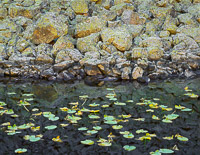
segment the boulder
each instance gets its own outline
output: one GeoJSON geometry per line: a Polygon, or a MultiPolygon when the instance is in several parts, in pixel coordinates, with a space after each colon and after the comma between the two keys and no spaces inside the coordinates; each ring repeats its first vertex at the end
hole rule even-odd
{"type": "Polygon", "coordinates": [[[53,57],[51,53],[51,50],[52,46],[48,44],[43,43],[36,47],[36,62],[39,63],[46,63],[44,64],[49,63],[53,63],[53,57]]]}
{"type": "Polygon", "coordinates": [[[149,60],[158,60],[163,57],[164,53],[164,50],[161,48],[153,46],[155,47],[153,47],[149,46],[151,47],[147,47],[148,57],[149,60]]]}
{"type": "Polygon", "coordinates": [[[115,46],[119,51],[124,51],[129,50],[132,45],[132,41],[133,37],[132,36],[129,32],[125,27],[118,27],[116,28],[107,28],[102,31],[101,36],[101,37],[103,41],[104,42],[108,45],[111,44],[115,46]]]}
{"type": "Polygon", "coordinates": [[[61,36],[61,38],[60,36],[54,45],[53,46],[53,50],[52,52],[55,56],[59,50],[66,49],[73,49],[74,47],[73,43],[71,42],[68,36],[61,36]]]}
{"type": "Polygon", "coordinates": [[[138,79],[138,78],[143,76],[144,70],[140,67],[135,67],[133,70],[132,74],[132,78],[135,80],[138,79]]]}
{"type": "Polygon", "coordinates": [[[87,14],[89,9],[88,8],[88,4],[86,0],[72,0],[71,3],[70,2],[72,8],[76,14],[87,14]]]}
{"type": "Polygon", "coordinates": [[[140,17],[138,13],[136,12],[131,11],[133,10],[125,10],[123,13],[121,18],[124,23],[126,24],[137,25],[141,25],[145,23],[146,19],[144,17],[140,17]]]}
{"type": "Polygon", "coordinates": [[[90,35],[82,38],[78,38],[77,41],[77,46],[78,50],[79,50],[84,53],[91,51],[97,52],[96,45],[100,38],[100,34],[98,33],[94,33],[90,35]]]}
{"type": "Polygon", "coordinates": [[[99,17],[95,16],[91,17],[90,16],[87,20],[76,24],[75,34],[77,38],[85,37],[93,33],[96,33],[102,30],[106,27],[106,20],[103,19],[99,17]]]}
{"type": "Polygon", "coordinates": [[[129,80],[130,78],[131,71],[131,67],[124,67],[122,70],[121,78],[125,80],[129,80]]]}
{"type": "Polygon", "coordinates": [[[49,43],[55,39],[63,35],[66,35],[68,31],[68,27],[66,23],[66,19],[62,18],[64,17],[60,15],[55,14],[57,13],[52,13],[50,12],[45,14],[40,18],[38,19],[37,24],[32,35],[32,42],[35,44],[45,43],[49,43]]]}
{"type": "Polygon", "coordinates": [[[21,52],[24,51],[27,46],[29,46],[29,42],[24,39],[25,38],[21,38],[17,41],[16,46],[17,50],[21,52]]]}
{"type": "Polygon", "coordinates": [[[7,9],[5,8],[0,8],[0,19],[3,19],[7,17],[7,9]]]}

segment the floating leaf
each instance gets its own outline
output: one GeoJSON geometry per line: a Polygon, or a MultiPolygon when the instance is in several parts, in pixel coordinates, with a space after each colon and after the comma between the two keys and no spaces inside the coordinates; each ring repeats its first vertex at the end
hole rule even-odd
{"type": "Polygon", "coordinates": [[[122,113],[122,117],[125,118],[130,118],[131,117],[130,113],[129,115],[123,115],[122,113]]]}
{"type": "Polygon", "coordinates": [[[102,142],[97,144],[100,146],[111,146],[113,144],[109,142],[102,142]]]}
{"type": "Polygon", "coordinates": [[[68,104],[72,105],[78,105],[80,103],[76,102],[73,102],[68,104]]]}
{"type": "Polygon", "coordinates": [[[65,111],[63,112],[70,110],[66,107],[60,108],[61,111],[65,111]]]}
{"type": "Polygon", "coordinates": [[[105,88],[109,91],[113,91],[115,89],[111,88],[105,88]]]}
{"type": "Polygon", "coordinates": [[[8,109],[10,110],[6,110],[5,113],[9,115],[14,114],[14,113],[13,109],[8,109]]]}
{"type": "Polygon", "coordinates": [[[152,109],[147,109],[146,112],[154,112],[154,110],[152,109]]]}
{"type": "Polygon", "coordinates": [[[99,104],[93,103],[94,104],[89,104],[90,107],[95,107],[99,106],[99,104]]]}
{"type": "Polygon", "coordinates": [[[137,118],[135,119],[132,120],[139,121],[145,121],[145,118],[137,118]]]}
{"type": "Polygon", "coordinates": [[[161,155],[161,152],[160,154],[159,150],[154,151],[156,152],[150,152],[150,155],[161,155]]]}
{"type": "Polygon", "coordinates": [[[0,106],[4,106],[7,105],[5,102],[0,101],[0,106]]]}
{"type": "Polygon", "coordinates": [[[128,100],[125,102],[132,103],[133,103],[133,100],[128,100]]]}
{"type": "Polygon", "coordinates": [[[174,135],[170,136],[172,137],[163,137],[163,139],[168,140],[173,140],[174,135]]]}
{"type": "Polygon", "coordinates": [[[115,105],[119,105],[123,106],[127,104],[126,103],[120,102],[114,102],[115,105]]]}
{"type": "Polygon", "coordinates": [[[191,111],[192,111],[192,109],[186,108],[184,109],[180,110],[184,112],[191,111]]]}
{"type": "Polygon", "coordinates": [[[91,113],[97,113],[101,110],[90,110],[91,113]]]}
{"type": "Polygon", "coordinates": [[[188,138],[180,135],[178,134],[176,134],[175,137],[177,137],[178,140],[183,141],[188,141],[188,138]]]}
{"type": "Polygon", "coordinates": [[[87,116],[91,119],[99,119],[100,117],[96,115],[89,115],[87,116]]]}
{"type": "Polygon", "coordinates": [[[1,126],[10,126],[10,122],[5,122],[7,123],[2,123],[1,126]]]}
{"type": "Polygon", "coordinates": [[[68,108],[67,113],[72,114],[72,113],[76,113],[76,110],[69,109],[68,108]]]}
{"type": "Polygon", "coordinates": [[[116,120],[115,119],[115,117],[114,116],[104,115],[104,119],[108,121],[116,120]]]}
{"type": "Polygon", "coordinates": [[[112,128],[116,130],[118,130],[124,127],[121,125],[113,125],[112,128]]]}
{"type": "Polygon", "coordinates": [[[185,109],[185,107],[180,105],[175,105],[175,109],[180,109],[178,110],[185,109]]]}
{"type": "Polygon", "coordinates": [[[27,96],[27,97],[35,95],[33,94],[24,94],[21,96],[27,96]]]}
{"type": "Polygon", "coordinates": [[[55,125],[49,125],[51,126],[46,126],[45,129],[50,130],[56,129],[58,127],[55,125]]]}
{"type": "Polygon", "coordinates": [[[84,99],[88,98],[88,95],[83,95],[81,96],[78,97],[84,99]]]}
{"type": "Polygon", "coordinates": [[[81,127],[77,129],[80,131],[84,131],[89,129],[86,127],[81,127]]]}
{"type": "Polygon", "coordinates": [[[147,105],[147,103],[142,102],[140,103],[136,103],[136,105],[141,105],[139,106],[147,105]]]}
{"type": "Polygon", "coordinates": [[[165,118],[170,120],[174,120],[180,116],[177,114],[168,114],[170,115],[166,115],[165,118]]]}
{"type": "Polygon", "coordinates": [[[149,131],[142,129],[138,130],[135,132],[138,134],[143,133],[147,133],[149,131]]]}
{"type": "Polygon", "coordinates": [[[90,112],[90,110],[85,108],[84,108],[79,111],[86,112],[90,112]]]}
{"type": "Polygon", "coordinates": [[[100,107],[105,108],[109,107],[109,105],[103,105],[100,107]]]}
{"type": "Polygon", "coordinates": [[[153,115],[152,114],[152,119],[156,120],[160,120],[157,116],[153,115]]]}
{"type": "Polygon", "coordinates": [[[162,122],[167,123],[172,123],[172,121],[168,119],[163,119],[162,122]]]}
{"type": "Polygon", "coordinates": [[[28,135],[25,135],[24,138],[26,140],[28,140],[32,142],[35,142],[40,140],[42,136],[40,135],[30,135],[32,136],[28,135]]]}
{"type": "Polygon", "coordinates": [[[80,142],[83,144],[86,145],[93,145],[94,143],[94,141],[90,140],[85,140],[80,142]]]}
{"type": "Polygon", "coordinates": [[[193,93],[185,93],[187,94],[183,94],[192,98],[198,98],[198,95],[197,95],[193,93]]]}
{"type": "Polygon", "coordinates": [[[101,130],[103,128],[99,126],[94,126],[93,129],[97,130],[101,130]]]}
{"type": "Polygon", "coordinates": [[[99,131],[93,130],[88,130],[87,133],[90,134],[95,134],[99,131]]]}
{"type": "Polygon", "coordinates": [[[34,133],[35,132],[40,130],[40,126],[36,127],[31,127],[31,129],[34,133]]]}
{"type": "Polygon", "coordinates": [[[125,135],[127,135],[131,132],[127,131],[121,131],[120,134],[125,135]]]}
{"type": "Polygon", "coordinates": [[[60,136],[56,136],[58,137],[51,139],[55,142],[62,142],[62,139],[61,141],[60,136]]]}
{"type": "Polygon", "coordinates": [[[113,120],[107,120],[109,121],[104,121],[104,123],[109,124],[117,124],[117,121],[113,120]]]}
{"type": "Polygon", "coordinates": [[[122,135],[124,136],[122,137],[127,138],[129,139],[134,138],[134,135],[131,133],[127,134],[122,135]]]}
{"type": "Polygon", "coordinates": [[[27,152],[27,149],[23,148],[19,148],[15,150],[15,153],[19,153],[18,154],[27,152]]]}
{"type": "Polygon", "coordinates": [[[127,151],[132,151],[136,149],[136,147],[134,146],[125,145],[123,148],[127,151]]]}
{"type": "Polygon", "coordinates": [[[8,129],[11,130],[17,130],[18,129],[15,123],[13,126],[8,126],[8,129]]]}
{"type": "Polygon", "coordinates": [[[66,127],[70,124],[60,124],[61,127],[66,127]]]}
{"type": "Polygon", "coordinates": [[[54,121],[60,120],[59,119],[59,117],[58,117],[52,116],[54,117],[49,117],[49,120],[54,121]]]}
{"type": "Polygon", "coordinates": [[[9,92],[6,94],[11,95],[16,95],[16,93],[14,92],[9,92]]]}
{"type": "Polygon", "coordinates": [[[174,151],[169,149],[160,149],[159,152],[162,153],[169,154],[170,153],[174,153],[174,151]]]}

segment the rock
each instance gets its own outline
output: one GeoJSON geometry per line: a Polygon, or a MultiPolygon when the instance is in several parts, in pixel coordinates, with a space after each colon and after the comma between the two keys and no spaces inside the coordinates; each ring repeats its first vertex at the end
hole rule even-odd
{"type": "Polygon", "coordinates": [[[170,33],[169,31],[160,31],[160,35],[159,33],[160,38],[169,37],[170,33]]]}
{"type": "Polygon", "coordinates": [[[143,25],[127,25],[127,27],[128,31],[132,34],[133,38],[134,38],[141,34],[144,27],[143,25]]]}
{"type": "Polygon", "coordinates": [[[52,52],[55,56],[59,50],[66,49],[73,49],[74,47],[73,43],[71,42],[68,36],[61,36],[61,38],[60,36],[54,45],[53,46],[53,50],[52,52]]]}
{"type": "Polygon", "coordinates": [[[164,50],[161,48],[157,47],[153,47],[149,46],[151,47],[147,47],[148,57],[149,60],[158,60],[162,58],[164,54],[164,50]]]}
{"type": "Polygon", "coordinates": [[[36,52],[36,62],[39,63],[46,63],[44,64],[49,63],[53,63],[53,57],[51,53],[51,50],[52,46],[47,44],[43,44],[45,43],[41,44],[38,46],[37,45],[36,52]]]}
{"type": "Polygon", "coordinates": [[[104,8],[108,10],[109,9],[110,9],[112,1],[113,0],[104,0],[102,3],[102,5],[104,8]]]}
{"type": "Polygon", "coordinates": [[[52,68],[49,68],[49,69],[42,71],[41,76],[41,77],[46,78],[48,78],[54,76],[54,72],[52,68]]]}
{"type": "Polygon", "coordinates": [[[97,51],[89,51],[91,52],[86,52],[85,54],[85,58],[96,59],[100,59],[100,53],[97,51]]]}
{"type": "Polygon", "coordinates": [[[133,10],[125,10],[123,13],[121,18],[124,23],[126,24],[137,25],[141,25],[145,23],[146,19],[144,17],[140,17],[138,13],[136,12],[131,11],[133,10]]]}
{"type": "Polygon", "coordinates": [[[77,41],[77,46],[78,50],[79,50],[83,53],[85,53],[90,51],[97,52],[98,50],[96,49],[96,45],[100,38],[100,37],[99,33],[94,33],[90,35],[82,38],[78,38],[77,41]]]}
{"type": "Polygon", "coordinates": [[[7,17],[7,9],[5,8],[0,8],[0,19],[3,19],[7,17]]]}
{"type": "Polygon", "coordinates": [[[179,50],[194,49],[199,48],[198,44],[191,38],[182,33],[178,34],[173,37],[173,40],[174,48],[172,49],[179,50]]]}
{"type": "Polygon", "coordinates": [[[147,58],[148,57],[148,53],[146,49],[147,48],[145,48],[136,47],[132,49],[131,54],[131,58],[134,59],[143,58],[147,58]]]}
{"type": "Polygon", "coordinates": [[[116,5],[124,3],[132,3],[134,1],[132,0],[114,0],[114,5],[116,5]]]}
{"type": "Polygon", "coordinates": [[[186,69],[184,74],[187,78],[197,75],[191,71],[187,69],[187,71],[186,69]]]}
{"type": "Polygon", "coordinates": [[[58,15],[54,13],[49,12],[42,16],[37,22],[37,24],[32,35],[32,42],[35,44],[45,43],[49,43],[55,39],[63,35],[66,35],[68,31],[68,27],[66,23],[65,24],[66,19],[63,19],[63,16],[59,15],[58,15]]]}
{"type": "Polygon", "coordinates": [[[127,9],[127,5],[124,3],[120,3],[122,4],[115,5],[110,8],[111,11],[116,12],[114,13],[118,16],[121,16],[124,10],[127,9]]]}
{"type": "Polygon", "coordinates": [[[193,3],[200,3],[200,0],[193,0],[193,3]]]}
{"type": "Polygon", "coordinates": [[[131,71],[131,67],[124,67],[122,70],[121,78],[125,80],[129,80],[130,78],[131,71]]]}
{"type": "Polygon", "coordinates": [[[40,8],[41,10],[40,6],[35,5],[33,6],[27,7],[19,6],[15,4],[11,4],[8,9],[8,13],[11,17],[15,18],[13,17],[22,16],[32,19],[30,18],[32,18],[38,14],[40,13],[40,8]]]}
{"type": "Polygon", "coordinates": [[[0,77],[4,77],[4,70],[0,68],[0,77]]]}
{"type": "Polygon", "coordinates": [[[156,5],[160,7],[166,7],[168,1],[166,0],[161,0],[156,3],[156,5]]]}
{"type": "Polygon", "coordinates": [[[103,41],[104,42],[109,45],[109,44],[113,44],[118,50],[123,51],[129,50],[132,45],[132,36],[129,32],[125,27],[119,27],[112,29],[113,28],[108,28],[103,30],[101,34],[101,37],[103,41]]]}
{"type": "Polygon", "coordinates": [[[186,60],[187,59],[186,52],[176,51],[178,50],[174,50],[171,52],[171,56],[172,62],[181,61],[181,62],[186,60]]]}
{"type": "Polygon", "coordinates": [[[67,61],[72,60],[76,62],[77,62],[82,59],[83,55],[76,49],[67,49],[59,51],[56,57],[55,62],[55,63],[59,63],[63,61],[67,61]]]}
{"type": "Polygon", "coordinates": [[[143,76],[144,70],[140,67],[135,67],[133,70],[132,75],[132,77],[135,81],[135,79],[139,79],[138,78],[143,76]]]}
{"type": "Polygon", "coordinates": [[[157,18],[163,19],[167,16],[165,15],[170,15],[172,11],[173,6],[169,5],[171,6],[166,7],[162,7],[152,6],[150,10],[150,11],[156,19],[157,18]]]}
{"type": "Polygon", "coordinates": [[[63,61],[59,63],[55,64],[54,63],[53,70],[56,72],[60,72],[67,69],[73,65],[74,61],[70,60],[65,60],[67,61],[63,61]]]}
{"type": "Polygon", "coordinates": [[[184,13],[186,14],[180,14],[178,17],[178,18],[180,22],[181,23],[186,25],[190,25],[195,27],[197,24],[193,19],[193,15],[189,13],[184,13]]]}
{"type": "Polygon", "coordinates": [[[79,23],[76,24],[75,34],[77,38],[85,37],[91,34],[92,33],[96,33],[102,30],[106,27],[106,21],[103,19],[99,17],[95,16],[91,17],[88,17],[88,19],[86,21],[79,23]]]}
{"type": "Polygon", "coordinates": [[[142,47],[161,47],[162,49],[163,46],[161,38],[157,37],[147,37],[147,38],[142,41],[141,41],[139,46],[142,47]]]}
{"type": "Polygon", "coordinates": [[[76,14],[87,14],[89,9],[88,8],[88,4],[86,0],[72,0],[71,3],[70,2],[72,8],[76,14]]]}
{"type": "Polygon", "coordinates": [[[17,50],[21,52],[24,51],[27,46],[29,46],[29,42],[24,39],[25,38],[21,38],[17,41],[16,46],[17,50]]]}
{"type": "Polygon", "coordinates": [[[176,34],[176,30],[178,29],[177,24],[178,21],[170,16],[169,14],[166,18],[164,23],[162,27],[164,31],[165,30],[166,30],[170,32],[170,34],[176,34]]]}

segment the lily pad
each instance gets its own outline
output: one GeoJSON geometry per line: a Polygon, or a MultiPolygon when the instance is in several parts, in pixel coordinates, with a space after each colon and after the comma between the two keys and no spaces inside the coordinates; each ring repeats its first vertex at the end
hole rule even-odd
{"type": "Polygon", "coordinates": [[[15,153],[19,153],[18,154],[27,152],[27,149],[23,148],[19,148],[15,150],[15,153]]]}
{"type": "Polygon", "coordinates": [[[120,102],[114,102],[115,105],[119,105],[123,106],[127,104],[126,103],[120,102]]]}
{"type": "Polygon", "coordinates": [[[94,143],[94,141],[90,140],[85,140],[80,142],[83,144],[86,145],[93,145],[94,143]]]}
{"type": "Polygon", "coordinates": [[[89,129],[86,127],[81,127],[77,129],[80,131],[84,131],[89,129]]]}
{"type": "Polygon", "coordinates": [[[134,135],[131,133],[123,135],[124,138],[128,138],[129,139],[134,138],[134,135]]]}
{"type": "Polygon", "coordinates": [[[136,149],[136,147],[135,146],[125,145],[123,148],[127,151],[132,151],[136,149]]]}
{"type": "Polygon", "coordinates": [[[169,149],[160,149],[159,152],[162,153],[168,154],[173,153],[174,153],[174,151],[169,149]]]}
{"type": "Polygon", "coordinates": [[[95,130],[94,130],[88,130],[87,133],[90,134],[95,134],[99,132],[95,130]]]}
{"type": "Polygon", "coordinates": [[[93,129],[96,130],[101,130],[103,128],[99,126],[94,126],[93,129]]]}
{"type": "Polygon", "coordinates": [[[97,115],[89,115],[87,116],[91,119],[98,119],[101,118],[97,115]]]}
{"type": "Polygon", "coordinates": [[[111,146],[113,144],[109,142],[102,142],[97,145],[102,146],[111,146]]]}
{"type": "Polygon", "coordinates": [[[147,133],[149,131],[142,129],[138,130],[135,132],[138,134],[143,133],[147,133]]]}
{"type": "Polygon", "coordinates": [[[121,125],[113,125],[112,128],[116,130],[118,130],[124,127],[121,125]]]}
{"type": "Polygon", "coordinates": [[[56,129],[58,127],[55,125],[49,125],[51,126],[46,126],[45,129],[50,130],[56,129]]]}

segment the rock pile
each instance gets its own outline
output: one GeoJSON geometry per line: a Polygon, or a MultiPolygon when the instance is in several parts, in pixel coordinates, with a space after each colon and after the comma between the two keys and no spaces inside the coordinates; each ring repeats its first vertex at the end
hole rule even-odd
{"type": "Polygon", "coordinates": [[[200,0],[1,0],[0,5],[0,76],[18,76],[28,78],[44,78],[50,80],[68,80],[81,79],[87,76],[109,77],[112,79],[123,79],[128,80],[135,79],[148,79],[166,78],[170,76],[177,75],[189,77],[197,74],[200,66],[200,0]]]}

